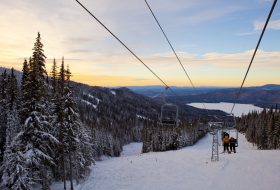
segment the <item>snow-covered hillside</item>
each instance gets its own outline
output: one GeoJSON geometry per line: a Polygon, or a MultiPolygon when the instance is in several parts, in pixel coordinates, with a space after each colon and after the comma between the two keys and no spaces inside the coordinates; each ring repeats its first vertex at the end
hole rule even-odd
{"type": "MultiPolygon", "coordinates": [[[[79,190],[173,190],[213,190],[247,190],[251,189],[258,190],[280,190],[280,150],[258,150],[249,143],[248,143],[243,135],[239,135],[239,146],[236,154],[220,154],[220,161],[213,163],[210,161],[212,136],[208,135],[197,143],[196,145],[175,151],[141,154],[141,143],[133,143],[124,147],[124,151],[120,157],[116,158],[110,158],[103,161],[98,161],[94,167],[91,174],[83,183],[75,188],[79,190]]],[[[222,151],[222,147],[220,147],[220,152],[222,151]]]]}

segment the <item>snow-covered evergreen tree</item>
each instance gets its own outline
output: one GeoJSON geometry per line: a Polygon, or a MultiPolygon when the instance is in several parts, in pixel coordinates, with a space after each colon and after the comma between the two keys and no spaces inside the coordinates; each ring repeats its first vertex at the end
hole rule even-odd
{"type": "MultiPolygon", "coordinates": [[[[39,183],[42,185],[42,189],[49,189],[52,177],[50,168],[54,165],[53,156],[53,146],[58,143],[58,140],[50,133],[51,127],[49,120],[49,113],[46,112],[47,96],[46,87],[47,89],[46,81],[45,58],[46,58],[43,52],[40,34],[38,34],[33,50],[33,55],[30,62],[30,69],[26,79],[21,79],[25,83],[23,96],[25,97],[24,101],[23,108],[27,112],[24,124],[21,131],[16,138],[12,148],[15,152],[16,155],[23,155],[22,168],[26,168],[29,173],[17,173],[27,176],[31,176],[29,183],[39,183]]],[[[23,176],[18,176],[14,179],[20,180],[23,176]]],[[[16,163],[11,162],[10,165],[15,165],[16,163]]],[[[13,182],[18,184],[18,181],[13,182]]]]}
{"type": "Polygon", "coordinates": [[[57,90],[58,86],[57,81],[58,78],[57,67],[58,69],[56,61],[54,58],[53,63],[50,75],[51,76],[51,80],[52,94],[55,95],[57,94],[57,90]]]}
{"type": "Polygon", "coordinates": [[[3,189],[7,188],[8,189],[28,189],[30,184],[29,185],[30,178],[27,177],[28,173],[27,170],[26,163],[24,163],[24,158],[22,152],[17,150],[19,146],[15,144],[14,140],[20,130],[21,130],[20,125],[20,121],[18,113],[18,98],[19,96],[17,79],[14,73],[14,69],[12,67],[11,73],[8,77],[7,90],[7,109],[8,107],[7,113],[6,136],[5,149],[3,163],[1,167],[2,178],[1,179],[1,188],[3,189]]]}
{"type": "Polygon", "coordinates": [[[18,152],[12,148],[15,148],[13,140],[17,136],[18,132],[20,129],[20,122],[18,114],[18,112],[14,107],[13,109],[8,111],[7,123],[6,134],[6,141],[4,154],[3,163],[1,167],[2,179],[1,187],[11,188],[15,185],[14,182],[14,178],[17,174],[15,173],[19,172],[16,166],[20,164],[24,164],[24,159],[23,159],[22,158],[22,153],[18,152]],[[23,160],[18,160],[19,159],[21,159],[23,160]]]}
{"type": "Polygon", "coordinates": [[[64,110],[65,118],[65,133],[64,137],[63,142],[66,146],[66,151],[68,159],[69,167],[69,174],[71,190],[73,190],[73,188],[74,166],[77,165],[77,157],[81,157],[81,153],[79,145],[81,143],[79,139],[79,134],[81,126],[81,123],[79,119],[79,115],[76,110],[76,104],[74,100],[72,95],[72,91],[70,89],[70,78],[71,74],[69,70],[68,69],[65,73],[66,80],[65,91],[64,89],[65,97],[65,106],[64,110]]]}
{"type": "Polygon", "coordinates": [[[264,109],[260,114],[255,111],[238,119],[238,123],[237,128],[238,126],[239,131],[245,133],[247,140],[257,145],[259,149],[279,149],[280,147],[280,113],[276,105],[276,109],[274,108],[268,109],[270,110],[264,109]]]}
{"type": "Polygon", "coordinates": [[[90,143],[90,138],[86,133],[85,129],[80,120],[79,115],[77,111],[77,107],[76,102],[74,99],[70,85],[70,80],[71,74],[69,68],[65,69],[64,64],[64,60],[63,58],[59,74],[58,84],[58,88],[59,96],[57,96],[56,107],[57,120],[56,124],[57,132],[57,137],[61,143],[59,147],[59,153],[57,160],[58,163],[60,172],[58,172],[66,185],[66,174],[70,182],[71,189],[73,189],[73,179],[76,179],[77,183],[78,183],[80,179],[86,176],[89,172],[89,167],[93,162],[92,147],[90,143]]]}
{"type": "Polygon", "coordinates": [[[7,114],[8,107],[7,102],[7,95],[8,79],[8,75],[6,70],[4,70],[0,77],[0,165],[3,160],[4,151],[5,147],[6,135],[7,114]]]}
{"type": "Polygon", "coordinates": [[[11,145],[11,152],[7,155],[5,164],[7,165],[2,176],[2,182],[0,188],[4,190],[30,190],[33,183],[32,184],[33,178],[32,180],[30,169],[27,163],[26,162],[25,156],[21,149],[23,149],[22,145],[16,143],[20,143],[17,141],[13,141],[11,145]],[[17,149],[13,148],[17,147],[17,149]]]}
{"type": "Polygon", "coordinates": [[[26,121],[25,120],[28,116],[28,114],[31,110],[30,102],[31,98],[32,95],[30,91],[32,83],[31,79],[30,78],[31,61],[32,61],[30,57],[29,62],[25,59],[23,65],[22,73],[21,86],[21,94],[20,113],[20,120],[22,124],[26,121]]]}

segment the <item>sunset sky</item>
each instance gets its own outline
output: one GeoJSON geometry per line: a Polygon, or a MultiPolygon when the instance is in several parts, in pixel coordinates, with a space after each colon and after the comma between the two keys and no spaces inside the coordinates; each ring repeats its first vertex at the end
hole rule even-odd
{"type": "MultiPolygon", "coordinates": [[[[74,76],[73,80],[93,85],[104,86],[125,86],[156,85],[161,84],[155,77],[73,0],[0,0],[0,66],[11,67],[21,70],[23,60],[31,55],[34,41],[38,32],[40,31],[47,61],[48,70],[54,57],[59,62],[64,55],[66,64],[69,64],[74,76]]],[[[271,0],[148,0],[174,47],[177,51],[194,83],[198,86],[240,86],[263,26],[272,4],[271,0]]],[[[80,0],[121,39],[149,66],[169,85],[190,86],[179,64],[170,49],[149,11],[144,0],[80,0]]],[[[259,49],[245,85],[252,86],[267,84],[280,84],[280,2],[276,6],[269,25],[259,49]]]]}

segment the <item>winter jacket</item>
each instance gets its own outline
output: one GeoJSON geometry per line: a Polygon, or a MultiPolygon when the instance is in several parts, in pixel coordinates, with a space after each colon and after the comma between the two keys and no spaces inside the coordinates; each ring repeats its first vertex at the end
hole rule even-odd
{"type": "Polygon", "coordinates": [[[229,143],[230,141],[229,137],[227,136],[225,136],[223,140],[223,143],[229,143]]]}
{"type": "Polygon", "coordinates": [[[235,144],[236,143],[236,139],[232,137],[229,139],[229,141],[231,144],[235,144]]]}

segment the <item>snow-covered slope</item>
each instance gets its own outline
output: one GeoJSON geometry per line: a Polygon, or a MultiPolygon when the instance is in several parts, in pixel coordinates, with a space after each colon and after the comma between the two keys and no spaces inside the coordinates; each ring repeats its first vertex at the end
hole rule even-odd
{"type": "Polygon", "coordinates": [[[258,150],[245,140],[244,136],[240,134],[239,145],[236,154],[220,154],[220,161],[215,163],[210,162],[211,152],[211,145],[212,139],[209,134],[195,145],[181,150],[155,153],[141,154],[141,143],[133,143],[124,147],[124,151],[120,157],[97,162],[93,169],[91,174],[85,182],[76,187],[76,189],[83,190],[176,190],[209,190],[213,189],[218,190],[247,190],[251,189],[258,190],[280,190],[280,151],[272,150],[266,151],[258,150]]]}

